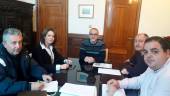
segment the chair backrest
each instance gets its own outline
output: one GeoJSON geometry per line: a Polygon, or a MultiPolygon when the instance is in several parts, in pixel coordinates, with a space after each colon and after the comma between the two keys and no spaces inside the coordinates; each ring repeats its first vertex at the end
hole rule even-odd
{"type": "Polygon", "coordinates": [[[108,62],[108,56],[109,52],[107,51],[109,51],[107,47],[105,50],[105,60],[103,61],[108,62]]]}

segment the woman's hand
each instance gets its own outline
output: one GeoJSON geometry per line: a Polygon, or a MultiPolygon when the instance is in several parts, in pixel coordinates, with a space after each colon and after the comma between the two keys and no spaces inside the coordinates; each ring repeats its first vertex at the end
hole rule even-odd
{"type": "Polygon", "coordinates": [[[69,64],[62,64],[60,67],[61,69],[65,69],[69,68],[69,64]]]}
{"type": "Polygon", "coordinates": [[[65,58],[64,63],[68,64],[72,64],[72,59],[71,61],[68,57],[68,59],[66,59],[65,58]]]}

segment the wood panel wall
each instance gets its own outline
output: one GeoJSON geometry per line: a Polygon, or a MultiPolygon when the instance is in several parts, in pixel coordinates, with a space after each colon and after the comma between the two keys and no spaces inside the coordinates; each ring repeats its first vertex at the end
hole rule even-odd
{"type": "Polygon", "coordinates": [[[79,58],[79,50],[81,42],[86,38],[88,38],[88,35],[82,34],[68,34],[68,56],[70,57],[79,58]]]}

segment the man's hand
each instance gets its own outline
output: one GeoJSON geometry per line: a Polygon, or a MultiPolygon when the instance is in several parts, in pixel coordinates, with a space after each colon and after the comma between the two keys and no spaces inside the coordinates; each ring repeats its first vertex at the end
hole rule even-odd
{"type": "Polygon", "coordinates": [[[42,75],[42,79],[46,82],[48,82],[52,81],[52,77],[49,75],[42,75]]]}
{"type": "Polygon", "coordinates": [[[85,62],[88,62],[89,61],[89,57],[87,55],[84,59],[85,62]]]}
{"type": "Polygon", "coordinates": [[[129,73],[126,68],[123,68],[121,71],[122,74],[126,75],[130,74],[129,73]]]}
{"type": "Polygon", "coordinates": [[[108,88],[107,92],[108,96],[113,96],[114,93],[120,88],[119,85],[118,81],[113,79],[112,79],[108,81],[107,84],[108,88]]]}
{"type": "Polygon", "coordinates": [[[30,82],[31,84],[31,89],[32,91],[36,91],[36,90],[40,91],[44,88],[45,84],[44,82],[30,82]]]}
{"type": "Polygon", "coordinates": [[[95,59],[92,57],[86,56],[84,60],[86,62],[91,63],[95,62],[95,59]]]}
{"type": "Polygon", "coordinates": [[[60,67],[61,69],[65,69],[69,68],[69,64],[64,64],[60,65],[60,67]]]}
{"type": "Polygon", "coordinates": [[[95,61],[96,60],[92,57],[89,57],[89,62],[87,63],[94,63],[95,61]]]}
{"type": "Polygon", "coordinates": [[[130,62],[130,59],[128,59],[123,62],[125,63],[130,62]]]}

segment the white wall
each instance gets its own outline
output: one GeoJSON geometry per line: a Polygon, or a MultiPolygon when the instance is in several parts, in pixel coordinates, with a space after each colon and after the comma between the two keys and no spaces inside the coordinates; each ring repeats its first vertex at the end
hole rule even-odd
{"type": "Polygon", "coordinates": [[[90,25],[91,27],[95,27],[99,29],[100,35],[104,34],[103,33],[104,27],[104,23],[105,7],[105,0],[99,0],[101,1],[97,0],[69,0],[69,5],[68,12],[69,10],[68,17],[69,15],[68,20],[68,32],[70,33],[87,34],[88,34],[89,30],[90,25]],[[94,17],[92,19],[84,18],[79,18],[78,12],[78,8],[79,4],[94,4],[94,17]]]}
{"type": "Polygon", "coordinates": [[[28,3],[35,4],[36,0],[18,0],[16,1],[20,1],[28,3]]]}
{"type": "MultiPolygon", "coordinates": [[[[105,0],[69,0],[69,7],[68,12],[69,10],[68,17],[68,29],[69,33],[75,33],[84,34],[88,34],[89,28],[89,26],[93,27],[97,27],[99,30],[101,36],[103,33],[104,27],[104,23],[105,5],[105,0]],[[94,18],[92,19],[83,18],[79,18],[78,13],[78,5],[80,4],[94,4],[94,18]]],[[[165,36],[170,35],[170,0],[142,0],[141,12],[140,17],[139,28],[138,32],[144,32],[148,34],[150,36],[156,35],[161,36],[165,36]]],[[[36,0],[17,0],[20,1],[35,4],[36,0]]]]}
{"type": "Polygon", "coordinates": [[[170,0],[142,0],[142,4],[140,18],[139,28],[138,32],[144,32],[148,34],[150,36],[156,35],[161,36],[165,36],[170,35],[170,0]]]}

